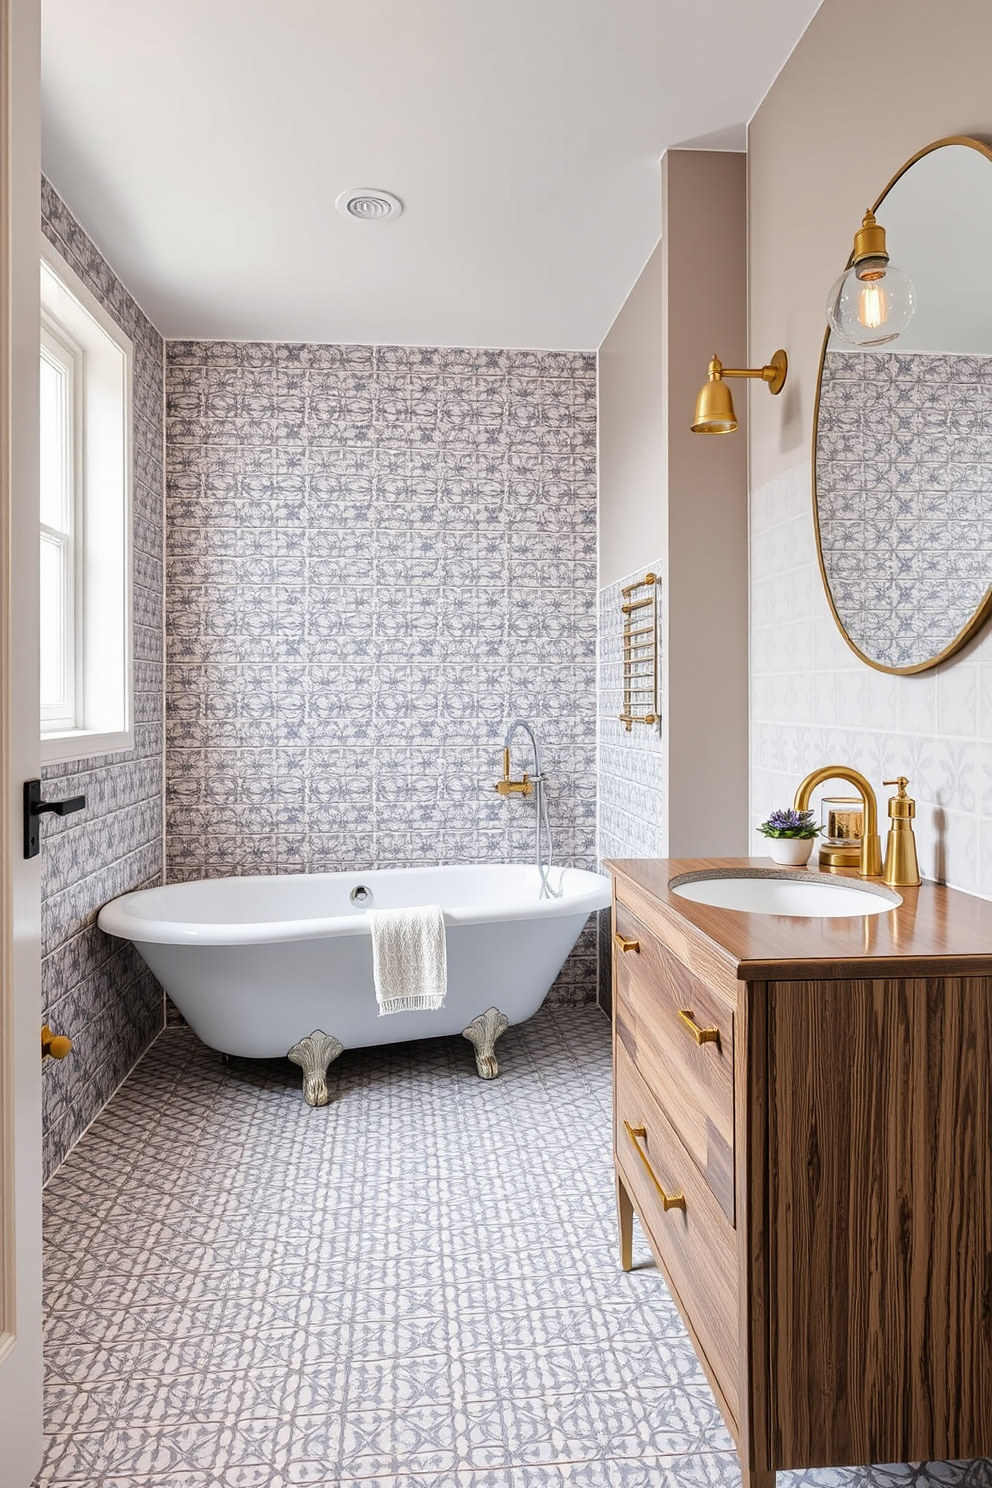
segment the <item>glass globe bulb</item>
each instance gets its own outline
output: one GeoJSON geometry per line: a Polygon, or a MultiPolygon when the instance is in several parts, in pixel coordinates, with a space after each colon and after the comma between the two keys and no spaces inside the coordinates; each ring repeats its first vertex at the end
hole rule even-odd
{"type": "Polygon", "coordinates": [[[909,325],[916,308],[916,293],[912,282],[905,273],[884,259],[868,259],[847,270],[832,288],[827,303],[827,316],[831,329],[844,341],[857,346],[881,345],[896,339],[909,325]]]}

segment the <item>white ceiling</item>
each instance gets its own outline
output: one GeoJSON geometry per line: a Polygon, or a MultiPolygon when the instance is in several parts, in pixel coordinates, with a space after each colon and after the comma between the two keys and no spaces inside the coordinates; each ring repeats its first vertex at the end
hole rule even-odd
{"type": "Polygon", "coordinates": [[[163,334],[178,337],[594,349],[598,346],[660,234],[659,158],[680,142],[743,149],[744,127],[818,7],[820,0],[375,0],[43,0],[43,160],[46,173],[163,334]],[[339,191],[374,186],[398,194],[407,208],[400,220],[378,224],[344,219],[333,208],[339,191]]]}

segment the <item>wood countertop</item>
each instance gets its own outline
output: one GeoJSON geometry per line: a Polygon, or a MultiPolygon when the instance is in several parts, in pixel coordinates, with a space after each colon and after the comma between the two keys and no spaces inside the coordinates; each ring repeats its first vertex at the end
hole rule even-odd
{"type": "MultiPolygon", "coordinates": [[[[607,860],[603,866],[620,880],[649,898],[658,915],[691,927],[706,939],[739,980],[781,980],[992,975],[992,902],[927,881],[919,887],[897,889],[904,903],[880,914],[839,918],[805,918],[720,909],[686,900],[671,891],[668,884],[675,876],[707,869],[775,869],[769,858],[717,858],[607,860]]],[[[846,878],[859,882],[857,873],[823,874],[813,868],[797,872],[834,883],[846,878]]],[[[797,869],[781,869],[783,875],[796,877],[797,869]]]]}

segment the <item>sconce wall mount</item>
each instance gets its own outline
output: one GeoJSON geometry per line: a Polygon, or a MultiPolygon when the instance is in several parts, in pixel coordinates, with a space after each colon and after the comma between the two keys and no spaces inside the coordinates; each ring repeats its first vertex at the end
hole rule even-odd
{"type": "Polygon", "coordinates": [[[739,427],[730,390],[724,378],[743,378],[762,379],[773,395],[779,394],[785,385],[788,371],[788,359],[785,350],[779,349],[774,352],[769,363],[760,368],[740,369],[724,368],[715,353],[709,365],[708,378],[697,397],[695,415],[691,428],[692,433],[709,434],[733,433],[739,427]]]}

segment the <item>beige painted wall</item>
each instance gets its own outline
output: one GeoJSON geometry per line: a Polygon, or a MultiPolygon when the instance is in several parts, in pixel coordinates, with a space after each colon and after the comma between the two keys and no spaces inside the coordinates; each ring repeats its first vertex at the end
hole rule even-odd
{"type": "Polygon", "coordinates": [[[668,539],[665,599],[665,718],[669,753],[669,855],[733,855],[746,851],[747,801],[747,506],[746,381],[731,383],[742,427],[734,436],[695,436],[690,429],[696,396],[715,350],[727,366],[742,366],[746,342],[746,160],[742,154],[672,150],[665,155],[662,169],[665,294],[666,425],[668,432],[668,539]]]}
{"type": "Polygon", "coordinates": [[[663,257],[660,243],[649,259],[600,348],[598,358],[600,519],[599,524],[599,588],[604,588],[628,574],[643,561],[655,561],[664,548],[667,520],[667,465],[664,426],[663,323],[663,257]]]}
{"type": "Polygon", "coordinates": [[[825,0],[752,122],[748,134],[750,261],[750,354],[763,362],[778,345],[787,348],[791,363],[789,383],[778,399],[751,395],[751,485],[761,486],[808,454],[814,397],[828,290],[845,266],[861,216],[905,160],[930,141],[955,133],[992,137],[992,4],[985,0],[875,0],[867,14],[863,0],[825,0]]]}
{"type": "Polygon", "coordinates": [[[673,150],[662,160],[663,236],[603,344],[599,356],[600,589],[659,559],[662,581],[664,789],[668,851],[673,855],[740,853],[745,850],[747,801],[747,467],[743,418],[746,384],[734,384],[742,418],[742,432],[728,438],[695,437],[689,430],[695,398],[715,349],[728,365],[741,365],[746,341],[746,184],[743,154],[673,150]]]}

